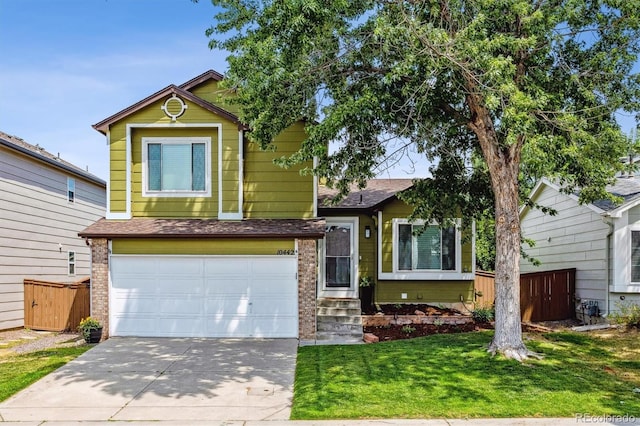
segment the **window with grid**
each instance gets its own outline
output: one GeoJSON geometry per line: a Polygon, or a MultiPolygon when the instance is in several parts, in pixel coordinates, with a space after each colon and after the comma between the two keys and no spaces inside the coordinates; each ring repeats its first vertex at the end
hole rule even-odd
{"type": "Polygon", "coordinates": [[[398,224],[397,231],[397,260],[398,270],[405,271],[436,270],[456,270],[456,227],[447,227],[441,228],[436,225],[398,224]]]}

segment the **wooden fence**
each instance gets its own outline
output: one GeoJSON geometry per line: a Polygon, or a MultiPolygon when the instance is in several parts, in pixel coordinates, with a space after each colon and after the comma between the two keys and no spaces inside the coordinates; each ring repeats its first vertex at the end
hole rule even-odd
{"type": "Polygon", "coordinates": [[[54,331],[76,330],[81,319],[90,315],[90,301],[89,278],[72,283],[51,282],[32,279],[24,279],[24,316],[25,328],[54,331]]]}
{"type": "MultiPolygon", "coordinates": [[[[569,319],[575,317],[575,279],[576,269],[559,270],[520,274],[520,300],[522,321],[545,321],[569,319]]],[[[495,299],[495,274],[477,270],[475,282],[476,303],[481,306],[493,304],[495,299]]]]}

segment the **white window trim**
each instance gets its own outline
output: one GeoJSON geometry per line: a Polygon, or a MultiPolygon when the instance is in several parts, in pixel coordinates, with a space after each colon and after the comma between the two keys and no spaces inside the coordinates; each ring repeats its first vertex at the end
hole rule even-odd
{"type": "Polygon", "coordinates": [[[171,197],[211,197],[211,155],[211,137],[142,137],[142,197],[154,197],[158,198],[171,197]],[[191,145],[196,143],[205,144],[205,155],[206,153],[205,165],[206,169],[205,174],[205,191],[168,191],[164,190],[156,191],[152,191],[148,189],[148,144],[155,144],[191,145]]]}
{"type": "MultiPolygon", "coordinates": [[[[383,226],[378,226],[378,280],[473,280],[475,277],[475,267],[469,272],[462,272],[462,245],[460,228],[461,224],[461,219],[454,219],[456,226],[456,265],[454,270],[422,270],[410,271],[398,269],[398,225],[403,224],[424,225],[426,221],[422,220],[409,221],[407,218],[392,218],[392,272],[382,272],[382,252],[383,226]]],[[[378,223],[383,224],[383,219],[382,212],[378,212],[378,223]]],[[[433,226],[438,223],[432,222],[433,226]]],[[[476,248],[472,246],[472,251],[476,248]]]]}
{"type": "Polygon", "coordinates": [[[358,297],[359,269],[360,256],[359,255],[359,217],[348,217],[330,217],[326,218],[326,225],[350,225],[352,230],[351,234],[352,262],[351,275],[352,281],[350,287],[328,287],[326,284],[326,249],[325,238],[319,241],[320,260],[319,265],[320,284],[318,287],[318,297],[358,297]]]}
{"type": "Polygon", "coordinates": [[[67,191],[66,196],[68,204],[69,203],[75,203],[77,190],[76,189],[76,182],[75,178],[67,177],[67,191]],[[73,182],[73,197],[74,198],[70,199],[69,194],[71,191],[71,182],[73,182]]]}
{"type": "Polygon", "coordinates": [[[73,250],[69,250],[67,253],[67,270],[68,276],[75,276],[77,272],[77,252],[73,250]],[[72,254],[73,252],[73,259],[74,257],[73,263],[70,259],[71,252],[72,254]],[[73,273],[71,273],[70,268],[71,270],[71,265],[73,265],[73,273]]]}

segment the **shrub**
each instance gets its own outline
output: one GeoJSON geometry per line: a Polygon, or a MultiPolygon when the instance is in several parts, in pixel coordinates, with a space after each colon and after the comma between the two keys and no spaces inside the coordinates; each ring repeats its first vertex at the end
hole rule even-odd
{"type": "Polygon", "coordinates": [[[416,331],[416,328],[409,325],[404,325],[401,330],[405,333],[408,334],[410,334],[416,331]]]}
{"type": "Polygon", "coordinates": [[[626,325],[628,327],[640,327],[640,307],[638,304],[634,303],[617,302],[616,305],[617,310],[609,314],[610,321],[616,324],[626,325]]]}
{"type": "Polygon", "coordinates": [[[476,323],[488,323],[494,319],[494,309],[491,305],[490,307],[484,306],[486,307],[476,307],[472,312],[472,317],[476,323]]]}

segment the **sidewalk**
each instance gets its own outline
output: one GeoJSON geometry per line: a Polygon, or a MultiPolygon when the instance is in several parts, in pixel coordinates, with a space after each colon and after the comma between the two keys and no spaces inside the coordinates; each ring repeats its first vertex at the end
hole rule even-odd
{"type": "Polygon", "coordinates": [[[414,419],[344,420],[298,421],[275,420],[271,421],[192,421],[185,422],[181,421],[145,421],[141,422],[121,421],[82,421],[62,422],[56,421],[34,422],[0,422],[1,426],[98,426],[102,425],[119,426],[245,426],[395,426],[528,426],[572,426],[585,424],[596,425],[640,425],[640,419],[625,418],[621,417],[616,421],[616,416],[610,416],[609,422],[604,416],[591,416],[585,415],[581,418],[536,418],[494,419],[432,419],[428,420],[414,419]]]}

